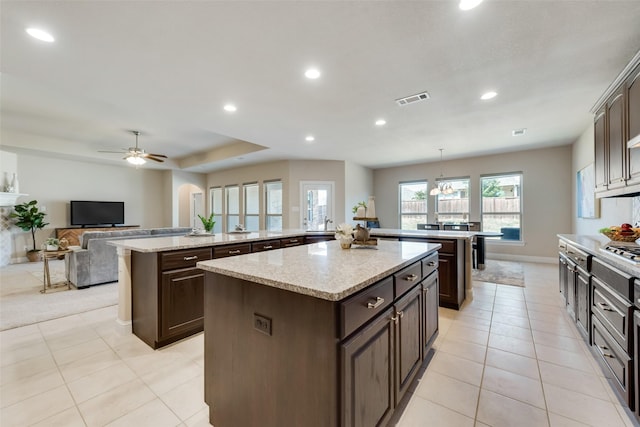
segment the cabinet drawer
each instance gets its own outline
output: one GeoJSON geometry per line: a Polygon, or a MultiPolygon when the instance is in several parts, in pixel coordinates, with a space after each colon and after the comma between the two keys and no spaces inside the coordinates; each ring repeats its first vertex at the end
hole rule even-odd
{"type": "Polygon", "coordinates": [[[567,256],[571,258],[576,264],[580,266],[584,269],[588,271],[591,269],[591,262],[592,256],[581,250],[580,250],[569,244],[568,243],[566,250],[567,256]]]}
{"type": "Polygon", "coordinates": [[[210,260],[212,256],[210,248],[203,248],[201,249],[194,249],[175,251],[161,253],[161,270],[163,271],[194,267],[198,261],[210,260]]]}
{"type": "Polygon", "coordinates": [[[592,317],[592,324],[593,346],[600,363],[603,363],[613,375],[614,383],[617,387],[629,406],[634,404],[628,400],[630,396],[631,367],[632,359],[617,345],[615,341],[595,316],[592,317]]]}
{"type": "Polygon", "coordinates": [[[558,247],[558,251],[562,253],[566,253],[567,249],[567,242],[563,241],[564,240],[559,240],[558,247]]]}
{"type": "Polygon", "coordinates": [[[631,353],[632,349],[630,345],[630,334],[632,322],[633,306],[611,290],[598,279],[597,277],[592,278],[593,288],[593,294],[592,311],[594,315],[598,317],[601,322],[607,329],[610,334],[627,353],[631,353]]]}
{"type": "Polygon", "coordinates": [[[394,283],[395,299],[407,292],[422,280],[422,267],[421,262],[416,262],[393,275],[394,283]]]}
{"type": "Polygon", "coordinates": [[[298,238],[292,238],[280,239],[281,245],[281,247],[286,248],[286,247],[297,246],[303,244],[305,238],[301,237],[296,237],[298,238]]]}
{"type": "Polygon", "coordinates": [[[435,253],[427,257],[422,260],[422,275],[425,279],[427,277],[434,271],[438,268],[438,253],[435,253]]]}
{"type": "Polygon", "coordinates": [[[634,278],[628,274],[616,269],[597,258],[593,258],[591,273],[615,291],[628,300],[633,300],[633,286],[634,278]]]}
{"type": "Polygon", "coordinates": [[[357,294],[350,297],[340,303],[340,339],[345,338],[375,316],[383,311],[393,303],[393,277],[388,277],[380,282],[371,286],[357,294]]]}
{"type": "Polygon", "coordinates": [[[270,241],[254,243],[252,245],[252,251],[254,252],[258,252],[267,250],[276,249],[280,248],[280,240],[272,240],[270,241]]]}
{"type": "Polygon", "coordinates": [[[217,258],[227,257],[237,255],[246,254],[251,252],[251,243],[246,243],[242,244],[229,245],[220,247],[215,247],[213,254],[214,259],[217,258]]]}

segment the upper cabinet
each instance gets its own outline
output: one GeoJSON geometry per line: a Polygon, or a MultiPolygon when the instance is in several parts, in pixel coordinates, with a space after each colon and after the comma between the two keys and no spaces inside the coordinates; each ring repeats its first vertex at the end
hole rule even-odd
{"type": "Polygon", "coordinates": [[[629,159],[628,166],[628,184],[640,184],[640,65],[637,65],[626,83],[626,94],[627,110],[628,114],[627,119],[628,126],[627,145],[638,145],[638,148],[628,148],[628,153],[629,159]]]}
{"type": "Polygon", "coordinates": [[[597,109],[594,120],[594,143],[595,189],[597,197],[631,196],[640,193],[640,51],[619,78],[620,83],[609,92],[606,99],[597,109]],[[639,147],[632,148],[635,143],[639,147]]]}

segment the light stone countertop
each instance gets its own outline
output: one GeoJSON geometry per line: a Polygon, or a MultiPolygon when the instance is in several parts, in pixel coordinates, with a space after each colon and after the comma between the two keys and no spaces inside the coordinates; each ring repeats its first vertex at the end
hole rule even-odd
{"type": "Polygon", "coordinates": [[[640,278],[640,267],[624,260],[617,256],[608,252],[600,250],[610,242],[608,238],[602,235],[586,235],[564,234],[558,234],[557,236],[578,248],[596,257],[606,261],[620,270],[638,278],[640,278]]]}
{"type": "MultiPolygon", "coordinates": [[[[314,232],[310,232],[300,229],[290,229],[276,232],[262,231],[241,234],[231,233],[216,233],[216,235],[151,237],[125,239],[108,241],[109,245],[140,252],[156,252],[233,244],[235,243],[254,242],[267,240],[311,236],[333,235],[336,230],[314,232]]],[[[463,240],[471,240],[475,234],[484,234],[479,232],[424,230],[376,229],[371,229],[371,237],[402,237],[437,238],[463,240]]]]}
{"type": "Polygon", "coordinates": [[[396,272],[440,248],[440,244],[417,242],[400,242],[380,240],[377,246],[354,246],[350,249],[342,249],[336,240],[306,245],[198,262],[197,266],[203,270],[249,281],[331,301],[338,301],[396,272]]]}

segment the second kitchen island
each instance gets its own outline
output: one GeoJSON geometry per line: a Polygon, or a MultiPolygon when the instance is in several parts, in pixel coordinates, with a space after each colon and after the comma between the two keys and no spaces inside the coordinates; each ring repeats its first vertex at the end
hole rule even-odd
{"type": "Polygon", "coordinates": [[[430,358],[432,344],[438,333],[438,243],[380,241],[376,247],[357,247],[345,250],[335,240],[310,245],[201,262],[196,265],[206,272],[204,296],[205,325],[205,399],[210,409],[210,422],[217,427],[354,426],[385,425],[392,417],[420,369],[430,358]]]}

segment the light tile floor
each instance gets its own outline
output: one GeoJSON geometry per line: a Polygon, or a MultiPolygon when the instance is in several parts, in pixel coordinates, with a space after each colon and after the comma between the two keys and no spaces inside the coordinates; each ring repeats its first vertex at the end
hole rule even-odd
{"type": "MultiPolygon", "coordinates": [[[[611,427],[640,425],[622,405],[561,305],[555,265],[526,263],[525,268],[525,288],[475,282],[473,300],[467,302],[460,311],[441,309],[440,334],[434,345],[435,355],[420,379],[397,425],[401,427],[494,426],[586,426],[611,427]]],[[[116,306],[0,332],[0,423],[1,427],[20,426],[208,426],[208,409],[203,399],[203,334],[198,335],[157,351],[152,350],[133,335],[122,335],[115,326],[116,306]]]]}

